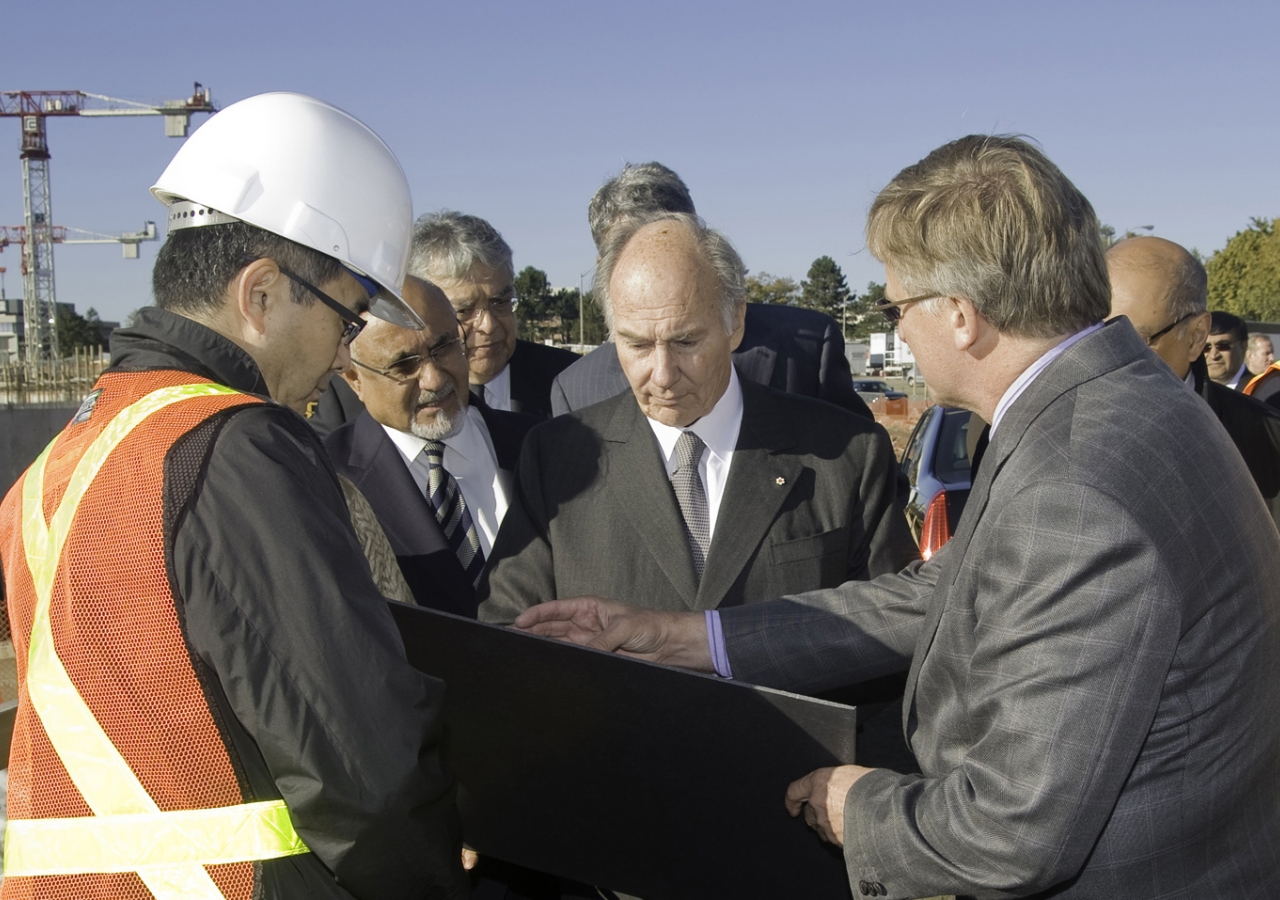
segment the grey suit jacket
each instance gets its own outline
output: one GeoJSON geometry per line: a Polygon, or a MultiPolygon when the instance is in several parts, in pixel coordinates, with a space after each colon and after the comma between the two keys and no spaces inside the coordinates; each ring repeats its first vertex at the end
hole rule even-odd
{"type": "Polygon", "coordinates": [[[675,610],[702,610],[754,601],[896,570],[918,555],[894,496],[892,448],[881,427],[830,405],[743,382],[743,421],[702,580],[697,579],[674,495],[654,435],[630,393],[536,426],[529,434],[521,457],[518,490],[494,545],[487,582],[481,584],[481,619],[509,623],[523,609],[546,600],[592,594],[625,599],[648,607],[675,610]]]}
{"type": "Polygon", "coordinates": [[[992,438],[955,537],[932,558],[897,575],[721,614],[735,678],[802,690],[881,673],[910,659],[903,723],[923,776],[876,770],[859,781],[847,796],[844,850],[851,883],[880,883],[890,899],[936,895],[1164,898],[1275,896],[1280,877],[1280,605],[1272,587],[1280,580],[1280,538],[1241,458],[1205,403],[1177,381],[1122,318],[1078,342],[1045,369],[1010,407],[992,438]]]}

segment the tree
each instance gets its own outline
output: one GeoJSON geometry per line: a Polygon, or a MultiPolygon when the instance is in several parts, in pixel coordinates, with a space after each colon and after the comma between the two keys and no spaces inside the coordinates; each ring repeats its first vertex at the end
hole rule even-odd
{"type": "Polygon", "coordinates": [[[750,303],[794,305],[798,292],[798,286],[793,279],[785,277],[777,277],[763,271],[756,275],[748,275],[745,281],[746,291],[746,302],[750,303]]]}
{"type": "Polygon", "coordinates": [[[801,295],[799,299],[799,305],[826,313],[838,321],[842,321],[845,305],[851,297],[843,272],[830,256],[821,256],[811,266],[806,280],[801,283],[801,295]]]}
{"type": "Polygon", "coordinates": [[[90,322],[69,307],[59,304],[56,315],[56,324],[59,353],[64,356],[71,356],[76,349],[90,350],[101,346],[101,340],[97,323],[97,316],[94,312],[94,322],[90,322]]]}
{"type": "Polygon", "coordinates": [[[550,335],[546,333],[558,323],[552,321],[554,314],[550,307],[551,294],[548,277],[545,272],[532,266],[526,266],[515,278],[513,284],[516,296],[520,299],[519,314],[523,336],[528,340],[541,341],[550,335]]]}
{"type": "Polygon", "coordinates": [[[849,306],[848,325],[846,336],[847,342],[867,342],[872,332],[887,330],[888,326],[882,315],[872,310],[873,305],[884,298],[885,284],[870,281],[864,293],[851,299],[849,306]]]}
{"type": "Polygon", "coordinates": [[[1254,217],[1247,229],[1236,233],[1223,248],[1212,255],[1206,264],[1208,276],[1208,300],[1210,309],[1228,311],[1250,321],[1280,321],[1280,230],[1276,227],[1280,220],[1254,217]]]}

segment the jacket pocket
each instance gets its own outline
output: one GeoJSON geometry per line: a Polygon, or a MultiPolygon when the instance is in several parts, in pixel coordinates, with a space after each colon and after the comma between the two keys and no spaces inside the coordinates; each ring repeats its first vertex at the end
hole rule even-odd
{"type": "Polygon", "coordinates": [[[848,538],[847,527],[841,527],[823,533],[773,544],[769,548],[770,563],[777,565],[814,559],[818,559],[835,554],[843,554],[847,552],[848,538]]]}

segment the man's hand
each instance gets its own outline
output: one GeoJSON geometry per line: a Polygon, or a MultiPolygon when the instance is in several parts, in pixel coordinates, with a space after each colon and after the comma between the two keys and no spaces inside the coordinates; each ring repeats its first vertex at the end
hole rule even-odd
{"type": "Polygon", "coordinates": [[[705,616],[701,613],[674,613],[644,610],[596,597],[580,597],[547,602],[526,610],[513,622],[517,629],[590,647],[656,662],[709,672],[714,671],[706,635],[705,616]]]}
{"type": "Polygon", "coordinates": [[[793,818],[803,810],[806,822],[823,840],[843,847],[845,802],[849,791],[859,778],[873,770],[853,765],[819,769],[792,783],[786,791],[786,809],[793,818]]]}
{"type": "Polygon", "coordinates": [[[477,852],[464,846],[461,853],[462,865],[464,870],[471,871],[477,864],[479,859],[477,852]]]}

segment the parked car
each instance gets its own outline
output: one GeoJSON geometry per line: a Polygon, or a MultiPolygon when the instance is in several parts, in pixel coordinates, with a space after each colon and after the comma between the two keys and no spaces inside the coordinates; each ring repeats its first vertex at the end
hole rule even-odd
{"type": "Polygon", "coordinates": [[[971,469],[968,434],[971,414],[966,410],[933,405],[927,408],[911,434],[901,460],[901,468],[907,475],[910,487],[906,511],[909,526],[918,541],[923,558],[928,559],[954,535],[971,488],[971,469]]]}
{"type": "Polygon", "coordinates": [[[906,394],[891,387],[885,382],[880,380],[860,379],[853,379],[854,390],[861,394],[881,394],[887,399],[905,398],[906,394]]]}

